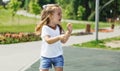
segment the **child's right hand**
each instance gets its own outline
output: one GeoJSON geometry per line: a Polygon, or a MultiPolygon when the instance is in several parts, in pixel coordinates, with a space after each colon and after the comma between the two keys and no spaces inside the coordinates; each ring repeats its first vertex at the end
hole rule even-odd
{"type": "Polygon", "coordinates": [[[72,31],[72,25],[73,24],[69,23],[68,22],[67,26],[68,31],[71,35],[72,31]]]}
{"type": "Polygon", "coordinates": [[[69,38],[72,32],[72,24],[70,23],[67,24],[67,29],[68,31],[62,35],[59,36],[59,41],[60,39],[62,43],[66,43],[66,42],[69,38]]]}

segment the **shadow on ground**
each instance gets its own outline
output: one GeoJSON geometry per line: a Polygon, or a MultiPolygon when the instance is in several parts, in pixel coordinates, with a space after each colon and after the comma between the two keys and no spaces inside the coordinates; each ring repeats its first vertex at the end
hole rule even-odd
{"type": "MultiPolygon", "coordinates": [[[[68,47],[64,47],[64,54],[65,62],[64,71],[120,71],[120,51],[105,50],[101,49],[97,49],[83,48],[72,47],[66,46],[68,47]]],[[[39,71],[39,60],[30,67],[25,71],[39,71]]],[[[52,68],[50,71],[54,71],[52,68]]]]}

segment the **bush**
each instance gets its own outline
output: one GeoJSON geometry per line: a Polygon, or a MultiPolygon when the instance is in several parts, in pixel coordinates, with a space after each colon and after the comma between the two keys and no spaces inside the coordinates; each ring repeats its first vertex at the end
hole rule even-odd
{"type": "Polygon", "coordinates": [[[16,43],[25,42],[36,41],[41,40],[40,36],[36,35],[33,33],[21,33],[23,32],[17,33],[12,33],[9,32],[5,33],[1,33],[0,38],[0,44],[7,44],[16,43]]]}

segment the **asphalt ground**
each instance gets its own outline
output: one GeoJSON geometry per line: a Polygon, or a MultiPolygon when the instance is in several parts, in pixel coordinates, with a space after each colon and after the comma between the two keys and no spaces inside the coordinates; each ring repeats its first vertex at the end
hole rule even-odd
{"type": "MultiPolygon", "coordinates": [[[[29,70],[29,68],[31,68],[31,64],[33,66],[33,65],[37,60],[39,60],[39,56],[40,56],[40,47],[41,47],[41,41],[35,41],[35,42],[17,43],[17,44],[6,44],[6,45],[0,45],[0,71],[8,71],[9,70],[9,71],[25,71],[25,70],[29,70]]],[[[90,41],[95,39],[95,33],[89,35],[81,35],[81,36],[71,36],[68,42],[62,46],[70,46],[71,47],[70,45],[72,45],[72,44],[79,44],[84,42],[90,41]]],[[[106,38],[111,38],[112,37],[120,36],[120,33],[119,32],[120,32],[120,29],[116,28],[114,31],[114,32],[109,32],[109,33],[99,33],[99,39],[106,39],[106,38]]],[[[67,63],[67,60],[66,59],[68,59],[70,55],[71,56],[71,54],[69,53],[70,50],[74,51],[72,54],[76,53],[76,54],[78,54],[78,52],[81,52],[82,49],[81,48],[79,48],[78,50],[76,50],[73,48],[66,49],[64,48],[65,51],[65,63],[67,63]],[[66,55],[67,52],[69,55],[66,55]],[[79,49],[80,49],[80,50],[79,49]],[[78,50],[79,50],[79,51],[78,50]]],[[[64,70],[66,71],[68,69],[70,68],[70,69],[78,69],[76,67],[75,68],[72,68],[72,66],[68,68],[66,68],[67,67],[66,64],[65,64],[65,67],[64,70]]],[[[38,67],[35,65],[34,67],[36,67],[36,69],[33,68],[33,70],[32,69],[30,69],[30,71],[39,71],[37,70],[39,67],[38,67]]],[[[73,61],[72,62],[75,62],[75,60],[74,60],[75,58],[72,58],[73,61]]],[[[72,55],[73,57],[77,57],[77,56],[74,55],[72,55]]],[[[78,57],[80,57],[79,59],[81,58],[81,56],[78,56],[78,57]]],[[[79,69],[81,66],[78,66],[79,69]]],[[[81,31],[81,30],[77,30],[77,31],[81,31]]],[[[120,56],[118,55],[118,57],[116,56],[118,58],[120,56]]],[[[118,63],[120,63],[120,61],[119,62],[117,61],[118,63]]],[[[76,63],[73,63],[73,64],[76,64],[76,63]]],[[[85,52],[87,52],[87,50],[85,52]]],[[[120,65],[118,65],[120,67],[120,65]]],[[[117,68],[114,68],[117,69],[117,68]]],[[[79,54],[80,55],[80,53],[79,54]]],[[[91,62],[91,63],[93,63],[91,62]]],[[[39,64],[38,65],[39,66],[39,64]]],[[[111,54],[111,53],[110,54],[111,54]]],[[[120,59],[120,58],[119,58],[120,59]]],[[[39,63],[39,62],[38,62],[39,63]]],[[[80,62],[79,63],[80,63],[80,62]]],[[[117,65],[116,65],[117,66],[117,65]]],[[[75,70],[74,70],[75,71],[75,70]]],[[[119,71],[120,71],[120,70],[119,71]]]]}
{"type": "MultiPolygon", "coordinates": [[[[101,49],[86,48],[82,48],[69,46],[64,46],[63,48],[64,52],[64,56],[65,62],[64,71],[120,71],[120,51],[109,50],[101,49]]],[[[39,71],[39,64],[40,64],[39,60],[33,64],[27,69],[24,71],[39,71]]],[[[51,69],[50,70],[50,71],[54,71],[54,68],[53,68],[51,69]]]]}

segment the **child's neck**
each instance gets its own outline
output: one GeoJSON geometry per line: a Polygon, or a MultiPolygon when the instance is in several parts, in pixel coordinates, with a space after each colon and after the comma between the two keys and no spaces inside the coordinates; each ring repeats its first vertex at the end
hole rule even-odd
{"type": "Polygon", "coordinates": [[[57,25],[52,24],[48,24],[49,27],[55,30],[57,25]]]}

